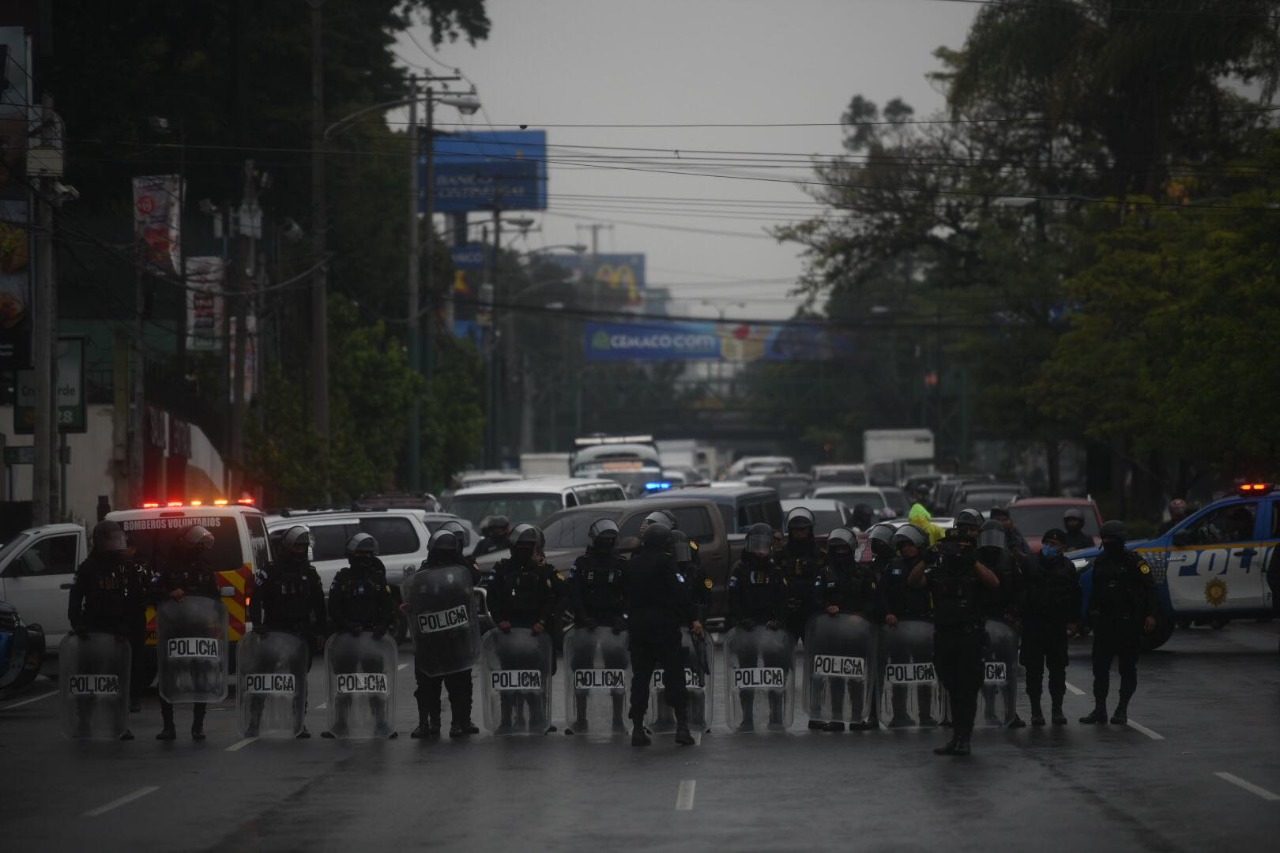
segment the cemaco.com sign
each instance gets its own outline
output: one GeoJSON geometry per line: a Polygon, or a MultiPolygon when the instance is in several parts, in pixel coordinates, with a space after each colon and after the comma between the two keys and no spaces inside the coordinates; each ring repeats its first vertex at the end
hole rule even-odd
{"type": "Polygon", "coordinates": [[[642,331],[598,330],[590,338],[592,350],[617,356],[623,355],[644,356],[667,355],[686,358],[691,356],[716,357],[720,354],[720,341],[717,335],[697,332],[665,331],[642,331]]]}

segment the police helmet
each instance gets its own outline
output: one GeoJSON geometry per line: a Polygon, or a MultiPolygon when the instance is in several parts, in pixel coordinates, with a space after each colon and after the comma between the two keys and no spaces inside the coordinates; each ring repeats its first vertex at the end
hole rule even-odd
{"type": "Polygon", "coordinates": [[[687,534],[684,531],[672,530],[673,544],[673,556],[678,563],[687,563],[692,562],[692,551],[687,534]]]}
{"type": "Polygon", "coordinates": [[[1100,532],[1100,538],[1105,539],[1110,538],[1124,540],[1127,535],[1123,522],[1119,520],[1109,520],[1102,525],[1100,532]]]}
{"type": "Polygon", "coordinates": [[[896,530],[893,537],[893,545],[898,548],[906,544],[908,544],[922,550],[927,547],[928,541],[925,533],[913,524],[906,524],[896,530]]]}
{"type": "Polygon", "coordinates": [[[479,532],[484,536],[488,536],[492,532],[492,528],[494,519],[493,515],[486,515],[481,518],[478,527],[479,532]]]}
{"type": "Polygon", "coordinates": [[[758,522],[749,526],[746,532],[746,539],[745,548],[746,552],[759,557],[767,557],[772,549],[774,541],[774,530],[766,523],[758,522]]]}
{"type": "Polygon", "coordinates": [[[868,538],[873,554],[880,556],[888,556],[892,554],[896,529],[894,525],[887,523],[880,523],[872,526],[868,531],[868,538]]]}
{"type": "Polygon", "coordinates": [[[673,513],[663,509],[659,509],[651,512],[646,515],[642,521],[640,527],[640,533],[642,534],[647,530],[648,526],[654,523],[660,523],[666,525],[669,529],[674,530],[678,529],[678,523],[673,513]]]}
{"type": "Polygon", "coordinates": [[[1065,510],[1063,516],[1064,525],[1070,526],[1070,522],[1074,520],[1078,521],[1083,526],[1085,519],[1084,513],[1080,508],[1072,507],[1065,510]]]}
{"type": "Polygon", "coordinates": [[[511,523],[509,518],[504,515],[496,515],[491,517],[489,535],[501,535],[511,530],[511,523]]]}
{"type": "Polygon", "coordinates": [[[537,526],[526,523],[522,523],[514,528],[511,533],[510,539],[513,547],[523,546],[537,548],[543,547],[544,539],[543,533],[537,526]]]}
{"type": "Polygon", "coordinates": [[[670,551],[674,545],[673,530],[663,522],[653,522],[648,527],[643,536],[642,541],[644,548],[652,550],[670,551]]]}
{"type": "Polygon", "coordinates": [[[297,525],[287,529],[281,540],[281,546],[284,552],[303,555],[307,555],[307,550],[312,544],[311,532],[305,526],[297,525]]]}
{"type": "Polygon", "coordinates": [[[1042,543],[1047,544],[1052,541],[1065,544],[1066,540],[1066,532],[1059,528],[1050,528],[1042,534],[1041,539],[1042,543]]]}
{"type": "Polygon", "coordinates": [[[997,562],[1007,549],[1007,538],[1003,527],[999,521],[993,519],[983,523],[977,542],[980,557],[987,561],[997,562]]]}
{"type": "Polygon", "coordinates": [[[432,534],[428,542],[428,552],[437,562],[443,559],[457,559],[461,554],[462,548],[457,534],[453,531],[442,527],[432,534]]]}
{"type": "Polygon", "coordinates": [[[183,537],[182,541],[185,546],[193,550],[206,550],[212,547],[214,542],[214,536],[209,530],[202,526],[196,525],[189,528],[183,537]]]}
{"type": "Polygon", "coordinates": [[[804,507],[796,507],[788,512],[784,527],[789,535],[793,529],[807,529],[812,531],[815,521],[813,514],[810,510],[804,507]]]}
{"type": "Polygon", "coordinates": [[[875,512],[873,507],[865,503],[857,503],[852,510],[852,520],[855,526],[862,527],[869,527],[874,523],[875,512]]]}
{"type": "Polygon", "coordinates": [[[856,551],[857,543],[857,535],[847,528],[840,527],[834,529],[829,533],[827,541],[827,550],[829,555],[838,556],[850,556],[856,551]]]}
{"type": "Polygon", "coordinates": [[[127,541],[122,529],[118,523],[114,521],[104,520],[95,525],[92,534],[93,546],[105,552],[119,552],[127,550],[127,541]]]}
{"type": "Polygon", "coordinates": [[[1169,502],[1168,508],[1171,514],[1179,516],[1185,514],[1187,507],[1186,500],[1175,498],[1169,502]]]}
{"type": "Polygon", "coordinates": [[[351,560],[376,558],[379,553],[379,546],[377,540],[370,534],[361,532],[354,535],[347,541],[345,548],[347,557],[351,560]]]}
{"type": "Polygon", "coordinates": [[[442,523],[438,530],[446,530],[452,532],[457,539],[460,550],[464,550],[470,543],[470,533],[464,524],[455,520],[449,520],[442,523]]]}
{"type": "Polygon", "coordinates": [[[975,509],[969,508],[963,508],[956,516],[954,520],[954,525],[957,529],[963,527],[970,526],[982,528],[984,520],[980,512],[975,509]]]}
{"type": "Polygon", "coordinates": [[[616,544],[619,534],[619,528],[614,520],[607,518],[601,518],[593,522],[589,528],[588,535],[591,546],[598,550],[611,550],[616,544]]]}

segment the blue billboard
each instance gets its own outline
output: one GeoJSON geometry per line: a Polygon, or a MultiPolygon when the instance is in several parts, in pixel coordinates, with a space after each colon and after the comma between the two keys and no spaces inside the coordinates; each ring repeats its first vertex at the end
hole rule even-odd
{"type": "MultiPolygon", "coordinates": [[[[434,141],[434,211],[444,213],[502,210],[545,210],[547,204],[546,132],[541,130],[476,132],[437,135],[434,141]]],[[[420,187],[425,188],[418,203],[420,211],[425,212],[426,162],[425,153],[420,159],[420,187]]],[[[423,140],[424,151],[431,140],[423,140]]]]}
{"type": "Polygon", "coordinates": [[[587,323],[584,329],[584,350],[587,361],[652,361],[719,360],[736,362],[771,361],[811,361],[838,358],[852,351],[852,342],[849,336],[818,323],[764,323],[659,321],[651,323],[587,323]]]}

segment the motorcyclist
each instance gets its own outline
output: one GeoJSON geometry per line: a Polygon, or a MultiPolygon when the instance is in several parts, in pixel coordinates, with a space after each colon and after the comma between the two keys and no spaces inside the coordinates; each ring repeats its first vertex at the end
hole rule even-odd
{"type": "MultiPolygon", "coordinates": [[[[180,601],[189,595],[221,600],[211,553],[215,541],[213,534],[203,526],[196,525],[187,529],[171,550],[169,559],[155,578],[152,595],[159,601],[166,599],[180,601]]],[[[159,740],[172,741],[176,736],[172,704],[161,696],[160,702],[163,724],[161,732],[155,737],[159,740]]],[[[191,732],[193,740],[205,740],[203,725],[207,708],[206,702],[193,703],[193,722],[191,732]]]]}
{"type": "MultiPolygon", "coordinates": [[[[266,636],[270,630],[279,630],[294,634],[303,640],[311,655],[322,651],[326,630],[326,607],[324,590],[319,575],[309,560],[309,552],[312,542],[311,532],[304,526],[298,525],[289,528],[283,535],[278,558],[255,576],[256,586],[251,596],[247,614],[255,632],[266,636]]],[[[256,737],[266,698],[255,694],[250,704],[250,723],[245,734],[256,737]]],[[[311,736],[305,725],[297,737],[306,739],[311,736]]]]}
{"type": "MultiPolygon", "coordinates": [[[[620,634],[627,629],[624,575],[628,564],[616,551],[619,529],[613,519],[601,518],[593,522],[588,531],[589,546],[575,561],[567,578],[568,597],[576,628],[587,632],[602,628],[620,634]]],[[[595,643],[584,642],[574,646],[575,658],[566,662],[570,670],[589,668],[594,664],[595,643]]],[[[587,695],[585,691],[575,691],[576,717],[566,733],[581,733],[587,730],[587,695]]],[[[614,731],[625,732],[624,694],[621,690],[611,692],[614,731]]],[[[625,653],[613,657],[606,651],[603,663],[608,668],[625,669],[628,664],[625,653]]]]}
{"type": "MultiPolygon", "coordinates": [[[[738,629],[750,632],[760,623],[770,630],[783,630],[790,584],[789,578],[772,559],[774,536],[773,530],[767,523],[755,523],[748,528],[744,550],[730,577],[729,588],[731,616],[738,629]]],[[[754,701],[750,691],[742,690],[739,695],[743,712],[739,730],[750,731],[754,729],[754,701]]],[[[769,697],[770,709],[769,729],[783,729],[782,696],[771,692],[769,697]]],[[[756,654],[753,648],[739,657],[739,665],[745,668],[756,666],[756,654]]],[[[788,654],[784,659],[765,661],[765,665],[790,670],[792,663],[788,654]]]]}
{"type": "MultiPolygon", "coordinates": [[[[419,716],[418,726],[410,733],[412,738],[439,738],[440,726],[442,686],[448,693],[451,715],[450,738],[463,737],[480,733],[472,721],[472,669],[468,668],[440,676],[426,675],[420,665],[415,665],[415,695],[419,716]]],[[[431,572],[445,567],[466,566],[466,560],[463,553],[465,530],[459,533],[442,525],[430,538],[427,557],[418,571],[431,572]]]]}
{"type": "MultiPolygon", "coordinates": [[[[836,528],[829,534],[827,542],[827,563],[816,578],[814,591],[818,612],[834,617],[845,614],[861,616],[873,624],[879,622],[877,588],[874,571],[869,563],[858,563],[855,558],[858,543],[856,532],[847,528],[836,528]]],[[[836,680],[831,693],[831,708],[834,719],[824,724],[820,719],[810,719],[809,728],[837,732],[844,731],[843,713],[845,686],[844,681],[836,680]]],[[[861,720],[863,695],[861,683],[850,680],[847,686],[853,706],[854,717],[861,720]]],[[[853,724],[858,728],[871,728],[876,727],[874,709],[867,725],[853,724]]],[[[818,717],[817,713],[811,710],[811,717],[818,717]]]]}
{"type": "Polygon", "coordinates": [[[1077,507],[1070,507],[1064,511],[1063,518],[1064,529],[1063,533],[1064,537],[1062,545],[1064,551],[1069,551],[1090,548],[1094,547],[1095,543],[1093,537],[1084,531],[1086,517],[1084,511],[1077,507]]]}

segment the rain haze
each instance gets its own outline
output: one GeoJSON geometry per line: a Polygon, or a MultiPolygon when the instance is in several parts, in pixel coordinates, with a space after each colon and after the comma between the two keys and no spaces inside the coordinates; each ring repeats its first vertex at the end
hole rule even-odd
{"type": "Polygon", "coordinates": [[[487,5],[492,27],[489,39],[474,46],[461,42],[431,49],[427,27],[416,26],[395,47],[401,61],[419,74],[448,75],[454,67],[475,85],[484,109],[471,118],[437,105],[436,127],[510,130],[524,125],[547,132],[549,168],[548,207],[528,234],[508,242],[517,251],[596,242],[599,252],[645,253],[647,286],[670,289],[672,315],[772,319],[790,316],[796,301],[786,296],[803,270],[797,246],[774,241],[766,229],[820,212],[798,183],[812,179],[811,158],[841,152],[840,118],[855,93],[881,104],[900,96],[923,118],[943,108],[943,96],[925,76],[940,66],[932,54],[938,46],[961,47],[978,5],[934,0],[647,0],[641,3],[612,0],[493,0],[487,5]]]}

